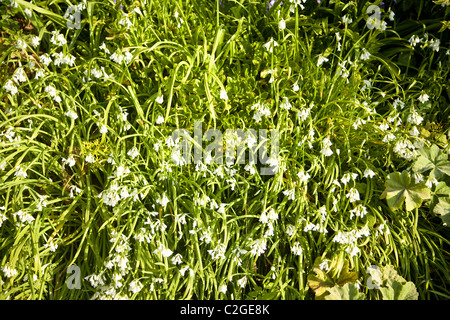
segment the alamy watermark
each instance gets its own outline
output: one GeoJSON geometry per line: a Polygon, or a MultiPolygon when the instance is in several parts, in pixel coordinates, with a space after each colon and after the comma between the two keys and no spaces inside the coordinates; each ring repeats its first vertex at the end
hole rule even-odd
{"type": "Polygon", "coordinates": [[[81,4],[77,5],[72,5],[68,7],[63,17],[67,19],[68,20],[66,24],[69,29],[81,29],[81,11],[86,8],[85,4],[81,4]]]}
{"type": "Polygon", "coordinates": [[[81,287],[81,277],[80,268],[76,265],[70,265],[67,269],[67,274],[72,274],[67,278],[66,283],[67,286],[69,290],[75,289],[80,289],[81,287]]]}
{"type": "Polygon", "coordinates": [[[213,163],[220,164],[224,164],[224,156],[226,165],[246,164],[252,166],[258,164],[267,166],[260,166],[260,175],[274,175],[279,165],[279,129],[259,129],[258,131],[254,129],[227,129],[224,134],[219,129],[209,129],[203,132],[202,121],[195,121],[193,136],[185,129],[176,129],[170,137],[173,144],[172,161],[177,165],[187,165],[191,164],[193,159],[194,164],[204,163],[209,164],[213,163]],[[270,142],[270,155],[267,149],[270,142]],[[209,144],[205,146],[205,142],[209,142],[209,144]]]}

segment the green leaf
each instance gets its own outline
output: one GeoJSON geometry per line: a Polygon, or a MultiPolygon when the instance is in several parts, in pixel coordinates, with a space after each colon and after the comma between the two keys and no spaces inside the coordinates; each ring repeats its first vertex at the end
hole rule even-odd
{"type": "Polygon", "coordinates": [[[380,291],[384,300],[418,300],[418,293],[414,283],[410,282],[402,283],[396,280],[391,280],[388,286],[380,288],[380,291]]]}
{"type": "Polygon", "coordinates": [[[315,299],[318,300],[322,300],[328,294],[327,289],[332,287],[336,285],[335,284],[333,280],[330,276],[326,275],[328,274],[319,268],[315,267],[314,266],[313,270],[315,274],[309,274],[307,278],[308,283],[310,287],[315,293],[315,299]]]}
{"type": "Polygon", "coordinates": [[[355,285],[352,283],[346,283],[343,287],[338,286],[334,286],[334,287],[328,289],[329,295],[325,296],[325,300],[365,300],[367,296],[363,293],[359,292],[355,285]]]}
{"type": "Polygon", "coordinates": [[[431,169],[430,175],[432,174],[438,179],[444,176],[445,174],[450,175],[450,161],[448,161],[448,154],[444,153],[437,145],[433,145],[429,148],[423,148],[419,150],[420,155],[412,167],[413,171],[421,173],[431,169]]]}
{"type": "Polygon", "coordinates": [[[329,293],[328,289],[333,287],[337,285],[342,286],[350,282],[355,282],[358,278],[357,272],[349,272],[349,262],[345,260],[341,270],[336,270],[337,266],[326,271],[321,270],[319,266],[322,262],[322,260],[319,256],[315,261],[313,268],[313,273],[308,275],[307,279],[310,287],[316,294],[315,299],[318,300],[323,300],[329,293]],[[337,273],[336,277],[331,276],[337,273]]]}
{"type": "Polygon", "coordinates": [[[450,197],[445,197],[447,198],[440,198],[439,201],[434,208],[433,212],[440,215],[443,222],[445,226],[450,226],[450,197]]]}
{"type": "Polygon", "coordinates": [[[406,204],[406,210],[410,211],[421,206],[423,200],[430,199],[430,190],[426,186],[424,182],[418,184],[412,183],[410,175],[406,170],[401,173],[397,172],[390,174],[388,179],[386,182],[386,188],[380,198],[382,199],[386,198],[389,207],[394,211],[400,208],[404,201],[406,204]]]}
{"type": "Polygon", "coordinates": [[[439,201],[440,198],[444,197],[448,197],[450,194],[450,187],[446,185],[446,184],[443,180],[436,185],[435,189],[432,193],[432,198],[429,206],[431,210],[433,210],[435,206],[439,201]]]}
{"type": "Polygon", "coordinates": [[[382,280],[385,285],[388,285],[388,281],[396,281],[402,284],[405,284],[407,281],[402,276],[398,275],[397,271],[395,269],[392,265],[387,265],[382,268],[381,269],[381,276],[382,280]]]}

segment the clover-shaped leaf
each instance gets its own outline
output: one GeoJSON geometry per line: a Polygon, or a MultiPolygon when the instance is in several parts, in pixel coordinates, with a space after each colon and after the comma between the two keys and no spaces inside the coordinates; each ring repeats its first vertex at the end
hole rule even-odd
{"type": "Polygon", "coordinates": [[[433,145],[429,148],[422,148],[417,151],[421,154],[417,159],[412,167],[413,171],[421,173],[427,171],[431,169],[430,175],[431,174],[438,179],[439,179],[445,175],[445,174],[450,175],[450,161],[448,161],[448,154],[444,153],[437,145],[433,145]]]}
{"type": "Polygon", "coordinates": [[[423,200],[430,199],[430,191],[423,182],[417,184],[411,181],[411,176],[406,170],[401,173],[397,172],[390,174],[388,179],[386,182],[386,188],[380,197],[382,199],[386,198],[389,207],[394,211],[400,208],[405,201],[407,211],[410,211],[421,206],[423,200]]]}
{"type": "Polygon", "coordinates": [[[352,283],[347,283],[342,287],[337,285],[333,287],[328,289],[329,295],[325,296],[325,300],[365,300],[367,296],[363,293],[358,291],[357,287],[352,283]]]}
{"type": "Polygon", "coordinates": [[[395,280],[390,281],[388,286],[380,288],[380,291],[384,300],[418,300],[418,293],[414,283],[410,282],[402,283],[395,280]]]}
{"type": "Polygon", "coordinates": [[[342,286],[347,283],[356,281],[358,277],[357,272],[348,272],[349,266],[349,262],[345,260],[341,269],[337,271],[334,267],[327,271],[325,271],[320,268],[320,264],[322,263],[322,259],[319,256],[315,261],[313,268],[314,273],[309,274],[307,278],[309,286],[315,293],[315,300],[323,300],[326,296],[330,294],[329,289],[337,285],[342,286]],[[332,275],[338,273],[335,277],[332,275]]]}
{"type": "Polygon", "coordinates": [[[441,215],[441,219],[443,220],[444,225],[449,226],[450,226],[450,197],[445,197],[447,198],[439,198],[439,201],[434,208],[433,212],[437,214],[441,215]]]}

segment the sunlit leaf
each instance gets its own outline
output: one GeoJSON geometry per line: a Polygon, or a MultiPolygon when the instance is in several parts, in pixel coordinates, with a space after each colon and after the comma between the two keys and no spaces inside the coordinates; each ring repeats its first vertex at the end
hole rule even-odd
{"type": "Polygon", "coordinates": [[[367,296],[363,293],[359,292],[355,285],[352,283],[347,283],[343,286],[335,286],[331,288],[328,289],[329,295],[325,296],[325,300],[365,300],[367,296]]]}
{"type": "Polygon", "coordinates": [[[447,198],[440,198],[439,201],[434,208],[433,212],[441,216],[443,222],[446,226],[450,226],[450,197],[445,197],[447,198]]]}
{"type": "Polygon", "coordinates": [[[427,171],[431,169],[430,174],[433,174],[438,180],[446,174],[450,176],[450,161],[448,161],[448,154],[444,153],[437,145],[433,145],[429,148],[423,148],[419,150],[420,155],[412,167],[413,171],[421,173],[427,171]]]}
{"type": "Polygon", "coordinates": [[[407,282],[403,284],[395,280],[391,280],[388,286],[380,288],[380,291],[384,300],[418,300],[418,294],[417,290],[415,286],[412,282],[407,282]]]}
{"type": "Polygon", "coordinates": [[[349,272],[349,262],[345,260],[341,270],[336,270],[333,268],[327,271],[321,270],[319,267],[323,260],[319,257],[315,261],[313,269],[313,273],[309,274],[307,278],[309,286],[316,293],[315,300],[322,300],[329,294],[328,289],[333,287],[337,285],[342,286],[350,282],[355,282],[358,278],[357,272],[349,272]],[[336,278],[331,275],[336,273],[338,271],[336,278]]]}
{"type": "Polygon", "coordinates": [[[393,211],[399,209],[405,201],[407,211],[410,211],[421,206],[423,200],[430,199],[430,190],[426,186],[424,182],[417,184],[412,181],[409,173],[406,170],[401,173],[397,172],[390,174],[388,179],[386,182],[386,188],[381,197],[383,200],[385,197],[389,206],[393,211]]]}

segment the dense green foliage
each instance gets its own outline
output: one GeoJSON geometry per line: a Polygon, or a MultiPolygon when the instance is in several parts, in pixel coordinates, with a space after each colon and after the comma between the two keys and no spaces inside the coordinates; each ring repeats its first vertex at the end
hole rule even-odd
{"type": "Polygon", "coordinates": [[[0,277],[0,299],[450,299],[449,275],[450,249],[450,181],[449,140],[450,94],[449,1],[412,0],[384,1],[297,0],[293,1],[201,0],[83,1],[75,7],[67,0],[41,1],[0,0],[0,277]],[[261,174],[264,164],[219,164],[208,160],[208,141],[203,140],[203,163],[185,163],[171,133],[183,128],[193,137],[195,122],[201,122],[203,133],[212,128],[223,132],[224,150],[256,141],[226,133],[227,129],[271,129],[279,131],[279,153],[274,155],[274,147],[268,130],[269,162],[275,169],[274,175],[261,174]]]}

